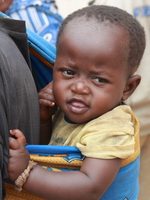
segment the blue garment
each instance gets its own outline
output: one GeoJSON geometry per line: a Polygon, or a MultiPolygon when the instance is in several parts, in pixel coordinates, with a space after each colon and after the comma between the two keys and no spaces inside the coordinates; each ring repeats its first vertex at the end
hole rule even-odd
{"type": "Polygon", "coordinates": [[[23,20],[27,21],[26,22],[26,27],[41,36],[49,42],[55,45],[57,36],[58,30],[63,19],[59,14],[57,9],[58,8],[54,6],[55,1],[37,0],[14,0],[10,7],[9,8],[6,12],[7,15],[14,19],[23,20]]]}
{"type": "Polygon", "coordinates": [[[140,156],[138,156],[136,160],[135,160],[131,163],[121,168],[120,169],[116,177],[113,182],[102,197],[101,198],[100,200],[135,200],[138,198],[139,190],[139,182],[138,177],[140,165],[140,156]]]}
{"type": "Polygon", "coordinates": [[[33,70],[35,76],[34,76],[36,83],[38,91],[42,89],[44,87],[50,82],[52,81],[53,77],[52,78],[53,73],[53,69],[54,61],[56,58],[56,47],[52,44],[48,42],[38,35],[28,29],[26,29],[28,37],[28,43],[29,47],[31,63],[33,70]],[[32,51],[33,49],[33,53],[32,51]]]}
{"type": "MultiPolygon", "coordinates": [[[[100,200],[135,200],[138,198],[139,188],[139,182],[138,177],[140,165],[140,156],[138,156],[134,161],[127,165],[123,167],[121,167],[117,175],[114,180],[110,186],[101,198],[100,200]]],[[[60,155],[68,154],[68,157],[63,157],[63,159],[68,159],[68,168],[62,169],[64,168],[58,168],[61,171],[68,171],[72,170],[72,171],[76,170],[72,167],[70,170],[69,164],[71,160],[83,160],[84,158],[81,153],[77,147],[71,146],[65,146],[45,145],[27,145],[26,147],[30,154],[34,154],[36,155],[36,159],[37,155],[41,156],[45,156],[52,155],[52,156],[57,155],[57,158],[61,157],[60,155]]],[[[49,163],[49,167],[47,167],[47,169],[52,170],[57,167],[50,168],[50,161],[49,163]]],[[[56,165],[61,164],[59,165],[63,166],[57,159],[56,165]]],[[[43,161],[46,162],[46,159],[43,161]]],[[[37,160],[34,161],[37,162],[37,160]]],[[[95,169],[90,169],[93,170],[95,169]]]]}

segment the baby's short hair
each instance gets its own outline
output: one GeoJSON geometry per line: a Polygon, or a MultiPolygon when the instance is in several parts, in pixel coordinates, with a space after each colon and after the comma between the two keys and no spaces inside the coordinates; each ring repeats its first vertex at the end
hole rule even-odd
{"type": "MultiPolygon", "coordinates": [[[[140,24],[132,15],[125,11],[116,7],[101,5],[95,5],[91,6],[85,7],[74,12],[66,17],[62,23],[58,34],[56,46],[59,47],[59,44],[62,33],[68,23],[74,20],[78,20],[79,23],[81,21],[77,19],[85,19],[86,21],[95,20],[99,23],[103,23],[104,22],[109,21],[109,23],[122,28],[125,32],[127,35],[129,39],[128,46],[128,55],[127,62],[129,69],[130,73],[134,73],[138,67],[142,58],[144,51],[146,43],[145,40],[145,34],[144,29],[140,24]]],[[[77,26],[77,23],[74,24],[77,26]]]]}

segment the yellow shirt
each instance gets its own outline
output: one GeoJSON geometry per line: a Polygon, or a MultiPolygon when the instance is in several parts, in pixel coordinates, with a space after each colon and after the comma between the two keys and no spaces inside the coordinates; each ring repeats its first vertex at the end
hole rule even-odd
{"type": "Polygon", "coordinates": [[[51,137],[50,145],[56,145],[75,146],[87,157],[106,159],[120,158],[125,160],[123,166],[135,159],[139,154],[139,126],[138,121],[134,114],[129,106],[125,105],[117,106],[117,107],[103,115],[87,123],[81,124],[75,124],[66,122],[64,118],[64,113],[60,110],[58,110],[54,118],[53,122],[54,122],[52,138],[51,137]]]}

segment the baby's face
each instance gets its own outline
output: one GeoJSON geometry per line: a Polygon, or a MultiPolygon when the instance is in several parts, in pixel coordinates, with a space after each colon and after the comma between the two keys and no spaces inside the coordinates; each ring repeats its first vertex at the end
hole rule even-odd
{"type": "Polygon", "coordinates": [[[79,23],[79,27],[75,26],[67,26],[64,31],[61,37],[54,69],[54,96],[57,104],[71,121],[78,123],[86,122],[99,116],[114,108],[114,107],[118,105],[123,97],[125,86],[127,81],[126,52],[123,48],[126,39],[122,30],[116,27],[110,27],[103,24],[99,25],[99,28],[94,28],[87,22],[79,23]]]}

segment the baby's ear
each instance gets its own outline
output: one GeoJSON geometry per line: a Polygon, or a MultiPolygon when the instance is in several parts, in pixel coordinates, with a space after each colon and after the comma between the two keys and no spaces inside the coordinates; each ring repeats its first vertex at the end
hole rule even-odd
{"type": "Polygon", "coordinates": [[[127,82],[124,90],[123,95],[121,100],[124,101],[128,99],[132,94],[135,90],[139,84],[141,80],[141,76],[139,75],[135,75],[131,77],[130,77],[127,82]]]}

